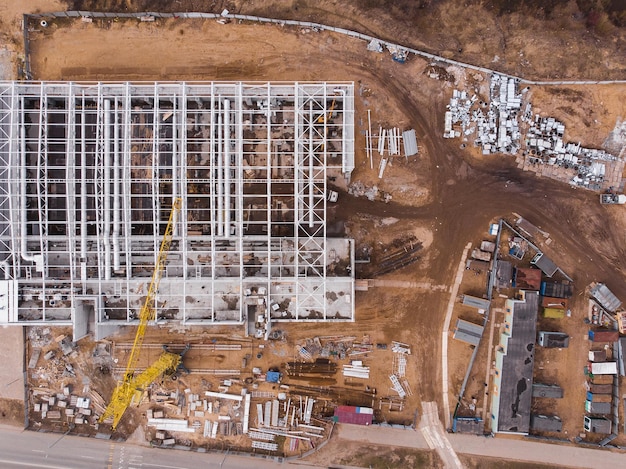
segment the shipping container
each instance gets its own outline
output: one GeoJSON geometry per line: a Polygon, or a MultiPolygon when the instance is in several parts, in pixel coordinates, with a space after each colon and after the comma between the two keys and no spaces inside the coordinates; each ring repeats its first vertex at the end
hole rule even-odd
{"type": "Polygon", "coordinates": [[[594,375],[617,375],[617,362],[589,362],[588,367],[589,371],[594,375]]]}
{"type": "Polygon", "coordinates": [[[611,421],[605,418],[596,418],[585,416],[584,419],[584,430],[593,433],[610,434],[612,428],[611,421]]]}
{"type": "Polygon", "coordinates": [[[594,403],[605,403],[603,402],[610,403],[612,400],[612,395],[610,394],[595,394],[589,391],[587,393],[587,401],[594,403]]]}
{"type": "Polygon", "coordinates": [[[600,350],[598,351],[589,351],[588,356],[589,361],[596,362],[601,362],[606,361],[607,357],[606,350],[600,350]]]}
{"type": "Polygon", "coordinates": [[[607,415],[611,413],[611,403],[602,403],[598,402],[594,403],[586,400],[585,405],[585,410],[587,413],[601,415],[607,415]]]}
{"type": "Polygon", "coordinates": [[[543,312],[545,318],[550,318],[559,319],[564,317],[566,312],[562,309],[554,308],[544,308],[543,312]]]}
{"type": "Polygon", "coordinates": [[[589,391],[595,394],[611,394],[613,391],[613,385],[611,384],[595,384],[593,383],[589,385],[589,391]]]}
{"type": "Polygon", "coordinates": [[[619,340],[619,331],[599,330],[597,331],[589,330],[588,337],[593,342],[614,342],[619,340]]]}
{"type": "Polygon", "coordinates": [[[601,385],[610,385],[612,386],[614,380],[614,376],[610,375],[597,375],[590,377],[590,382],[594,384],[601,385]]]}

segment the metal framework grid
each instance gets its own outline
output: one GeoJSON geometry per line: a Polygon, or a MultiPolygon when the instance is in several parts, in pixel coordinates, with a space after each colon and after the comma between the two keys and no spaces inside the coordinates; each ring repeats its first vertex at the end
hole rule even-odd
{"type": "Polygon", "coordinates": [[[354,83],[137,83],[1,82],[0,91],[0,265],[5,276],[0,286],[0,324],[72,324],[85,334],[90,320],[98,326],[130,324],[135,320],[145,294],[174,198],[182,197],[183,205],[155,306],[158,321],[175,319],[187,324],[240,324],[261,307],[274,320],[321,320],[350,321],[354,319],[353,240],[326,238],[327,178],[350,175],[354,165],[354,83]]]}

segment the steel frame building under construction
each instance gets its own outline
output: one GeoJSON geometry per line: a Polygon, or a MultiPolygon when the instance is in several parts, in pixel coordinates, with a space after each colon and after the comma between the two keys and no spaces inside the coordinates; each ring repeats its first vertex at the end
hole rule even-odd
{"type": "Polygon", "coordinates": [[[0,324],[73,325],[75,340],[91,331],[100,339],[121,325],[134,324],[145,295],[174,198],[182,197],[182,207],[155,304],[157,322],[178,321],[186,325],[241,324],[263,314],[273,321],[352,321],[354,317],[354,241],[341,238],[326,238],[327,178],[349,176],[354,166],[354,83],[126,83],[0,82],[0,324]]]}

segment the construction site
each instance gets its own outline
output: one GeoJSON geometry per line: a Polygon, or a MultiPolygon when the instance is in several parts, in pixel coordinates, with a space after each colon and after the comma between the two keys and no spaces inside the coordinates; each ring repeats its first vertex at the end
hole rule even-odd
{"type": "Polygon", "coordinates": [[[189,84],[157,83],[149,85],[121,84],[15,83],[2,86],[2,100],[4,187],[10,198],[3,201],[7,232],[13,237],[4,239],[3,292],[9,300],[2,323],[73,325],[75,341],[93,331],[97,340],[136,320],[153,272],[161,239],[172,210],[177,211],[158,295],[152,293],[157,322],[175,320],[185,324],[244,324],[265,315],[267,323],[289,320],[353,321],[353,280],[354,244],[348,239],[326,238],[327,179],[349,177],[354,165],[353,84],[189,84]],[[172,208],[179,197],[180,207],[172,208]]]}
{"type": "MultiPolygon", "coordinates": [[[[458,467],[446,433],[531,435],[575,445],[599,445],[618,452],[625,444],[623,403],[616,397],[624,378],[620,373],[593,380],[589,352],[600,362],[619,362],[621,341],[612,337],[603,360],[588,331],[620,329],[594,314],[585,287],[597,281],[625,299],[623,235],[626,217],[620,204],[598,204],[598,192],[624,189],[624,83],[530,85],[504,72],[491,72],[365,36],[315,25],[244,18],[222,10],[213,14],[106,13],[81,12],[34,13],[23,18],[28,55],[16,66],[26,80],[0,82],[0,324],[23,331],[26,428],[173,449],[296,458],[315,464],[373,465],[361,455],[377,452],[363,432],[347,443],[348,426],[382,436],[387,429],[415,436],[432,467],[458,467]],[[611,400],[611,415],[585,411],[587,391],[603,396],[590,399],[611,400]],[[586,126],[564,108],[566,104],[596,119],[586,126]],[[568,292],[546,291],[544,285],[568,285],[568,292]]],[[[374,16],[362,17],[372,31],[383,33],[374,16]]]]}

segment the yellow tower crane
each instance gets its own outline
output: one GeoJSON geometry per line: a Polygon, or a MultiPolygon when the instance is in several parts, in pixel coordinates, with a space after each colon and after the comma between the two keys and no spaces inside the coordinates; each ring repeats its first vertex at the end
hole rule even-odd
{"type": "Polygon", "coordinates": [[[332,118],[334,109],[336,102],[336,98],[333,100],[329,109],[328,116],[324,113],[321,114],[315,122],[319,124],[327,122],[332,118]]]}
{"type": "Polygon", "coordinates": [[[99,421],[103,422],[112,418],[111,429],[115,430],[124,413],[131,404],[136,393],[141,391],[152,383],[161,375],[176,372],[182,361],[182,354],[171,353],[164,346],[164,351],[158,359],[144,371],[135,377],[135,373],[148,322],[155,319],[155,313],[154,304],[167,257],[171,245],[176,219],[182,205],[182,198],[176,198],[173,203],[167,226],[163,236],[154,270],[145,301],[140,311],[139,324],[123,378],[117,385],[114,390],[109,404],[99,421]]]}

